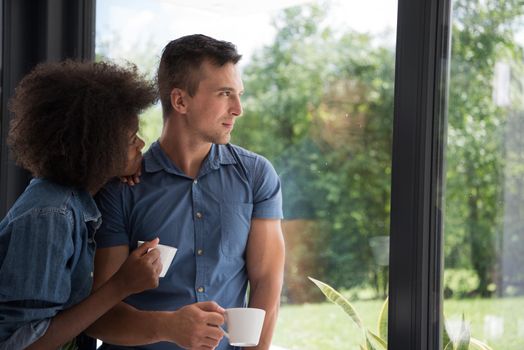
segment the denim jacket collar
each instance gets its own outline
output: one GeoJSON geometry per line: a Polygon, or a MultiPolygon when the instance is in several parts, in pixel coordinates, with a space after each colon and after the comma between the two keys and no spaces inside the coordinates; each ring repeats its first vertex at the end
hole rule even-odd
{"type": "MultiPolygon", "coordinates": [[[[94,221],[98,223],[94,225],[99,227],[101,219],[101,214],[93,198],[87,191],[80,189],[71,189],[71,194],[78,199],[80,205],[80,209],[83,216],[84,222],[94,221]]],[[[40,182],[53,182],[47,179],[39,178],[35,178],[31,180],[32,184],[36,185],[40,182]]],[[[57,186],[63,187],[55,183],[56,187],[57,186]]]]}
{"type": "Polygon", "coordinates": [[[101,214],[92,196],[87,192],[83,190],[76,190],[75,193],[77,195],[82,208],[81,208],[85,222],[92,221],[97,221],[101,218],[101,214]]]}

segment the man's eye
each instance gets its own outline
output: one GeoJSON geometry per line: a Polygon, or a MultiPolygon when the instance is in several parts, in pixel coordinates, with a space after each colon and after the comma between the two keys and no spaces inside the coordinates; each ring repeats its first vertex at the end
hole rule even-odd
{"type": "Polygon", "coordinates": [[[221,94],[223,96],[230,96],[231,92],[229,91],[222,91],[221,94]]]}

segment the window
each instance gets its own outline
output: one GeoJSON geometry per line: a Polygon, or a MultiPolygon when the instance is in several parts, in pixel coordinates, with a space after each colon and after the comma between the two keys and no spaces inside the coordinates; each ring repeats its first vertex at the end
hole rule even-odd
{"type": "MultiPolygon", "coordinates": [[[[283,185],[285,219],[283,224],[287,248],[286,274],[280,315],[273,344],[277,349],[332,349],[355,348],[363,342],[362,333],[341,308],[328,302],[307,276],[329,283],[349,299],[368,328],[378,334],[376,323],[388,291],[390,206],[396,24],[396,2],[376,0],[362,2],[268,1],[250,5],[246,2],[226,1],[219,4],[204,1],[182,4],[166,1],[130,1],[112,0],[100,2],[97,7],[97,57],[133,61],[145,73],[153,77],[162,48],[168,41],[186,34],[198,33],[233,42],[244,55],[241,64],[246,93],[243,98],[244,115],[235,126],[231,142],[261,154],[271,160],[281,178],[283,185]]],[[[144,114],[140,129],[149,145],[159,136],[161,128],[160,108],[156,107],[144,114]]]]}
{"type": "Polygon", "coordinates": [[[518,311],[524,307],[524,253],[524,210],[523,173],[524,90],[524,28],[522,4],[512,2],[455,0],[453,4],[452,38],[449,86],[448,134],[446,157],[446,171],[444,229],[444,311],[445,325],[452,338],[459,338],[463,320],[472,337],[486,343],[494,349],[520,349],[524,347],[524,316],[518,311]]]}

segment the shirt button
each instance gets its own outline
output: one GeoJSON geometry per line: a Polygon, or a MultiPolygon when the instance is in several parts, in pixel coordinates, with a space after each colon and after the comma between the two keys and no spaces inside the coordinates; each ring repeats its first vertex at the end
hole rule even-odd
{"type": "Polygon", "coordinates": [[[197,212],[196,215],[197,218],[200,219],[204,216],[203,215],[201,212],[197,212]]]}
{"type": "Polygon", "coordinates": [[[202,287],[200,287],[196,290],[200,293],[203,293],[204,292],[204,288],[202,287]]]}
{"type": "Polygon", "coordinates": [[[203,251],[202,249],[198,249],[197,251],[197,255],[202,256],[204,252],[203,251]]]}
{"type": "Polygon", "coordinates": [[[92,279],[94,275],[93,272],[90,272],[90,276],[92,279]]]}

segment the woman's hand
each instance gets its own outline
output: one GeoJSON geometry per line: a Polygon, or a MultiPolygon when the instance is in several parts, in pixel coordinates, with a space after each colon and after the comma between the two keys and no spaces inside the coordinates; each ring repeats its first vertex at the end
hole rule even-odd
{"type": "Polygon", "coordinates": [[[140,167],[139,167],[136,172],[136,173],[131,175],[121,176],[119,178],[121,182],[126,183],[131,186],[133,186],[136,184],[140,183],[141,169],[140,167]]]}
{"type": "Polygon", "coordinates": [[[138,293],[148,289],[156,288],[159,283],[159,275],[162,269],[159,250],[153,249],[158,245],[159,239],[157,238],[149,242],[145,242],[132,252],[120,268],[113,277],[119,283],[120,287],[132,294],[138,293]]]}

